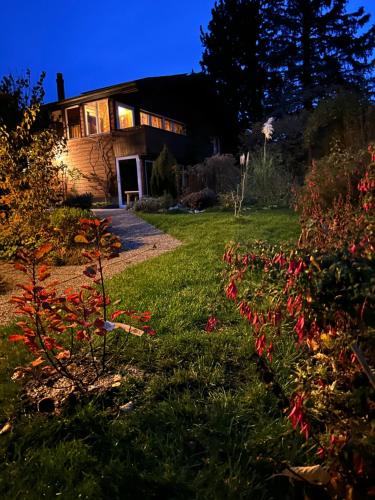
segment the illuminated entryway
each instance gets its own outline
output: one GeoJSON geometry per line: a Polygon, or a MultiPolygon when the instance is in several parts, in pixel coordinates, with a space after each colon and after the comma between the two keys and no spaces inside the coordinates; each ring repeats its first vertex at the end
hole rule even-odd
{"type": "Polygon", "coordinates": [[[116,158],[116,165],[118,189],[119,207],[123,208],[127,206],[128,201],[136,198],[141,198],[143,194],[142,185],[141,161],[138,155],[133,156],[121,157],[116,158]]]}

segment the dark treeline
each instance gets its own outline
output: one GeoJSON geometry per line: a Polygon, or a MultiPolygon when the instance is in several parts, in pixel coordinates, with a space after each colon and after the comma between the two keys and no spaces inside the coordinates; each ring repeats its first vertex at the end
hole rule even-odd
{"type": "Polygon", "coordinates": [[[232,107],[242,128],[273,114],[277,116],[302,110],[312,110],[322,97],[332,95],[339,89],[351,89],[371,97],[373,81],[371,74],[375,35],[375,25],[368,28],[370,16],[361,8],[354,12],[347,12],[347,0],[220,0],[215,3],[207,32],[201,31],[201,39],[204,49],[201,62],[202,70],[213,78],[218,92],[232,107]]]}

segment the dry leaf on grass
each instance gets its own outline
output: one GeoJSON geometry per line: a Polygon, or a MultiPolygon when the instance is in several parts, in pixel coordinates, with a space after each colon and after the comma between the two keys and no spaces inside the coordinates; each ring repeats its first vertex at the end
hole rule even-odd
{"type": "Polygon", "coordinates": [[[12,426],[10,422],[7,422],[0,430],[0,435],[2,435],[7,433],[11,431],[12,427],[12,426]]]}
{"type": "Polygon", "coordinates": [[[274,475],[270,477],[283,476],[288,477],[292,479],[299,480],[303,480],[316,485],[325,485],[329,483],[330,479],[330,475],[327,469],[320,465],[313,465],[315,466],[310,466],[290,467],[289,469],[285,469],[280,473],[274,475]]]}

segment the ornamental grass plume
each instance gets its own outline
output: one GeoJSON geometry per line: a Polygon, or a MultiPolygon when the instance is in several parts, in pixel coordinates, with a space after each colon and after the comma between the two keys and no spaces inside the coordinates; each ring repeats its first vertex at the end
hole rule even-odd
{"type": "Polygon", "coordinates": [[[262,131],[263,135],[264,133],[265,139],[266,140],[271,140],[274,130],[272,123],[273,123],[274,119],[275,118],[271,117],[263,124],[262,131]]]}
{"type": "Polygon", "coordinates": [[[271,117],[263,124],[262,130],[262,134],[263,133],[265,137],[264,144],[264,153],[263,160],[264,166],[266,163],[266,146],[267,140],[271,140],[274,130],[274,128],[272,124],[275,118],[271,117]]]}

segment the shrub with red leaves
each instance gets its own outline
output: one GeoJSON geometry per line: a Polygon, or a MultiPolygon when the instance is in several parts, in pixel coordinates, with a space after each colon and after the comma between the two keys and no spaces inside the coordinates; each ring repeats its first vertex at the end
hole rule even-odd
{"type": "Polygon", "coordinates": [[[81,231],[75,238],[75,242],[89,246],[82,253],[89,263],[82,273],[93,282],[82,286],[77,292],[70,288],[59,294],[56,290],[56,282],[46,284],[46,280],[51,276],[50,269],[42,262],[54,246],[48,242],[35,250],[18,250],[15,267],[27,275],[28,281],[20,286],[23,294],[12,297],[11,302],[17,305],[17,312],[22,318],[17,324],[19,331],[9,336],[9,342],[23,342],[34,356],[31,366],[50,373],[52,368],[55,372],[74,381],[80,389],[84,389],[82,380],[78,379],[70,367],[81,363],[87,348],[91,356],[91,361],[97,375],[106,369],[107,357],[107,339],[109,332],[121,330],[131,334],[139,336],[144,334],[155,335],[155,331],[149,325],[143,325],[151,319],[151,312],[139,312],[132,310],[116,310],[109,316],[108,308],[112,301],[106,292],[103,271],[103,260],[117,257],[121,246],[119,239],[109,231],[110,219],[81,219],[81,231]],[[142,328],[114,322],[120,315],[126,315],[134,322],[142,324],[142,328]],[[99,353],[101,362],[97,362],[98,348],[95,337],[102,337],[99,353]]]}
{"type": "Polygon", "coordinates": [[[290,375],[287,394],[280,394],[280,401],[293,427],[315,443],[318,457],[325,460],[357,491],[366,491],[371,471],[364,466],[361,478],[353,478],[353,456],[362,457],[363,463],[367,463],[373,451],[371,445],[371,415],[374,405],[375,378],[369,365],[375,358],[375,347],[372,339],[374,330],[375,264],[374,217],[375,166],[372,162],[366,169],[358,183],[356,195],[344,201],[339,197],[333,200],[331,211],[324,211],[314,193],[318,186],[311,186],[310,206],[316,207],[310,213],[309,222],[302,218],[302,237],[298,248],[275,247],[260,241],[249,248],[233,244],[227,247],[223,258],[225,265],[225,294],[234,304],[253,334],[255,351],[268,371],[273,371],[272,358],[278,356],[278,363],[283,363],[277,350],[281,338],[293,338],[295,347],[299,354],[297,363],[290,375]],[[284,404],[289,398],[289,407],[284,404]]]}

